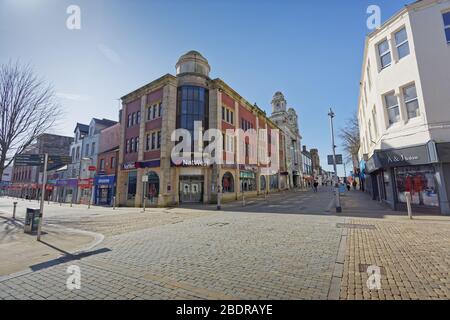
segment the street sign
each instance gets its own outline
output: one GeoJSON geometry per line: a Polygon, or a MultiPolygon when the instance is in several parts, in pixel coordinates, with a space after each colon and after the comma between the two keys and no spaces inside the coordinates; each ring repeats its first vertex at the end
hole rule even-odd
{"type": "Polygon", "coordinates": [[[15,156],[14,161],[14,166],[39,166],[44,164],[44,155],[34,154],[19,154],[15,156]]]}
{"type": "Polygon", "coordinates": [[[60,155],[49,155],[48,158],[48,163],[54,165],[64,165],[69,164],[72,162],[72,158],[70,156],[60,155]]]}
{"type": "MultiPolygon", "coordinates": [[[[343,163],[343,158],[342,154],[336,154],[336,165],[342,165],[343,163]]],[[[334,164],[333,159],[333,155],[328,155],[328,165],[332,165],[334,164]]]]}
{"type": "Polygon", "coordinates": [[[143,175],[142,178],[142,182],[145,182],[143,183],[148,182],[148,175],[143,175]]]}
{"type": "Polygon", "coordinates": [[[96,171],[96,167],[94,166],[89,166],[88,169],[88,171],[96,171]]]}

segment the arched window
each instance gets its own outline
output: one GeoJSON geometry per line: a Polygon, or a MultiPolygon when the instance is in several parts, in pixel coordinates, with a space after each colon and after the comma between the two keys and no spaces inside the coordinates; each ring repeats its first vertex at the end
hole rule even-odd
{"type": "Polygon", "coordinates": [[[226,193],[227,192],[234,192],[234,180],[233,176],[230,172],[226,172],[223,177],[222,182],[222,192],[226,193]]]}

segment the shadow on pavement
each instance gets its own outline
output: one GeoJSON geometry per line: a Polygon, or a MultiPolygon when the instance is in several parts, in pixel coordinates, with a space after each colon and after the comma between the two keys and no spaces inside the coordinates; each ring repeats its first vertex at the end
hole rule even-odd
{"type": "Polygon", "coordinates": [[[64,251],[54,247],[48,244],[43,242],[45,244],[57,250],[66,254],[66,255],[56,259],[50,260],[45,262],[30,266],[31,271],[36,271],[44,269],[71,261],[76,260],[80,260],[83,258],[111,251],[111,249],[107,248],[103,248],[92,251],[84,252],[77,254],[73,255],[64,251]]]}

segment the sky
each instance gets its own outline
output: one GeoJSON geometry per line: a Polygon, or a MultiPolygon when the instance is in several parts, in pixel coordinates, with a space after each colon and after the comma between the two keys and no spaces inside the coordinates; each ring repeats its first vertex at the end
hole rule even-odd
{"type": "MultiPolygon", "coordinates": [[[[64,109],[64,117],[54,129],[54,133],[72,136],[76,122],[88,123],[92,117],[118,120],[119,98],[167,73],[175,74],[175,64],[180,56],[190,50],[197,50],[208,60],[211,67],[210,78],[221,78],[248,101],[255,103],[270,115],[272,95],[277,91],[283,92],[289,106],[298,113],[302,144],[309,148],[318,148],[323,169],[332,171],[325,161],[331,150],[328,110],[331,106],[335,113],[335,131],[336,135],[357,108],[365,36],[369,33],[366,22],[370,15],[366,9],[371,5],[379,5],[383,22],[412,1],[406,0],[349,0],[345,1],[327,0],[320,1],[286,0],[97,0],[0,0],[0,64],[18,60],[32,66],[35,73],[53,85],[54,90],[64,109]],[[72,4],[80,7],[81,29],[69,30],[65,24],[70,15],[66,9],[72,4]]],[[[342,143],[337,139],[337,153],[342,153],[342,143]]],[[[343,176],[343,167],[339,166],[339,174],[343,176]]]]}

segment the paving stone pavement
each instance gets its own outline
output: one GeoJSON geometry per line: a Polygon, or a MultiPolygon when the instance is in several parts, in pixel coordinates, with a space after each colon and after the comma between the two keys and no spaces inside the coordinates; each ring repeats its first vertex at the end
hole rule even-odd
{"type": "Polygon", "coordinates": [[[413,299],[450,299],[450,223],[446,221],[432,221],[426,220],[410,221],[405,218],[401,221],[373,219],[359,219],[351,218],[349,223],[375,226],[375,229],[369,229],[349,228],[346,241],[346,255],[341,286],[340,299],[408,300],[413,299]],[[366,266],[376,265],[382,269],[380,290],[369,290],[366,284],[369,277],[366,266]],[[360,270],[360,264],[365,265],[360,270]]]}
{"type": "Polygon", "coordinates": [[[0,299],[340,299],[450,299],[450,217],[420,216],[411,221],[402,214],[395,214],[371,202],[359,193],[350,193],[343,197],[344,213],[338,215],[327,209],[333,194],[323,188],[319,193],[289,193],[273,196],[264,203],[259,199],[244,209],[236,203],[229,205],[221,212],[190,208],[163,209],[148,215],[135,212],[90,217],[61,219],[59,223],[94,231],[102,230],[107,235],[104,241],[91,251],[92,255],[74,261],[51,261],[41,270],[0,281],[0,299]],[[70,264],[81,267],[81,290],[66,289],[67,268],[70,264]],[[368,276],[366,270],[371,264],[381,267],[381,290],[368,290],[366,283],[368,276]]]}
{"type": "Polygon", "coordinates": [[[313,216],[224,213],[110,237],[100,245],[112,251],[70,262],[8,280],[0,283],[0,299],[107,299],[111,298],[132,299],[140,298],[147,299],[327,299],[328,292],[341,231],[334,226],[343,218],[331,217],[326,220],[313,216]],[[75,264],[81,267],[81,290],[66,290],[67,266],[75,264]]]}

